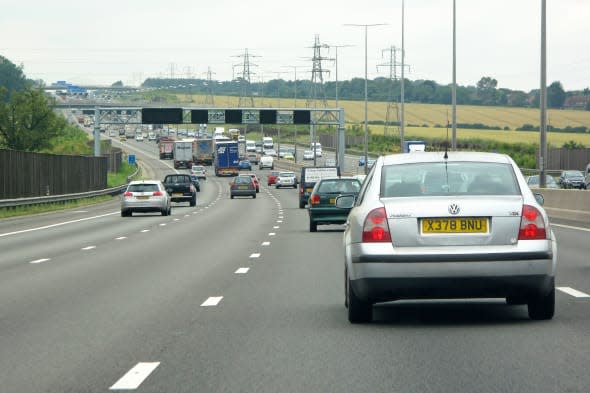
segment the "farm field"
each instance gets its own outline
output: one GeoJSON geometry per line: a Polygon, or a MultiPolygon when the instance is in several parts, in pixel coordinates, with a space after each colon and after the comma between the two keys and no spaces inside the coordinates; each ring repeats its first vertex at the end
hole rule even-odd
{"type": "MultiPolygon", "coordinates": [[[[470,124],[481,123],[489,126],[508,127],[508,130],[457,129],[457,139],[484,139],[503,142],[539,144],[539,132],[521,131],[514,131],[525,124],[539,125],[539,110],[532,108],[493,107],[479,106],[457,106],[457,122],[470,124]]],[[[435,127],[435,125],[444,125],[447,121],[447,112],[450,119],[451,105],[406,103],[405,107],[406,111],[406,138],[446,138],[446,128],[435,127]]],[[[584,126],[590,128],[590,111],[568,110],[558,110],[550,109],[548,113],[548,124],[559,128],[584,126]]],[[[562,146],[564,142],[573,141],[590,147],[590,133],[578,133],[548,132],[548,143],[553,146],[562,146]]],[[[304,108],[306,104],[306,99],[279,99],[275,97],[254,97],[254,106],[270,108],[283,107],[295,107],[304,108]]],[[[364,101],[339,101],[345,112],[346,122],[360,124],[364,121],[364,101]]],[[[369,102],[368,109],[368,121],[384,121],[388,103],[382,102],[369,102]]],[[[214,96],[214,102],[216,107],[238,107],[239,98],[228,96],[214,96]]],[[[178,102],[204,105],[205,95],[177,95],[178,102]]],[[[369,124],[372,135],[382,135],[385,127],[381,125],[369,124]]],[[[328,105],[335,105],[335,101],[328,100],[328,105]]]]}

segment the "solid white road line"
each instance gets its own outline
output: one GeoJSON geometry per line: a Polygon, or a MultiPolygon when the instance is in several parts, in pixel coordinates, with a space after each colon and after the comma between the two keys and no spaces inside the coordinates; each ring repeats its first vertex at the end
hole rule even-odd
{"type": "Polygon", "coordinates": [[[557,287],[557,289],[565,293],[577,298],[589,298],[590,296],[590,295],[574,289],[570,287],[557,287]]]}
{"type": "Polygon", "coordinates": [[[130,370],[114,384],[108,389],[113,390],[132,390],[137,389],[146,378],[159,366],[160,362],[140,362],[130,370]]]}
{"type": "Polygon", "coordinates": [[[249,270],[249,268],[245,267],[244,267],[237,269],[235,272],[235,274],[246,274],[249,270]]]}
{"type": "Polygon", "coordinates": [[[43,259],[39,259],[28,262],[31,264],[37,264],[45,262],[50,260],[50,258],[41,258],[43,259]]]}
{"type": "Polygon", "coordinates": [[[552,227],[553,226],[570,229],[578,230],[583,231],[590,232],[590,228],[586,228],[573,226],[559,224],[551,223],[552,227]]]}
{"type": "Polygon", "coordinates": [[[126,238],[128,237],[122,236],[115,239],[116,240],[121,240],[128,239],[126,238]]]}
{"type": "Polygon", "coordinates": [[[250,255],[249,258],[259,258],[261,254],[259,253],[254,253],[250,255]]]}
{"type": "Polygon", "coordinates": [[[90,217],[74,220],[53,224],[40,227],[32,228],[13,232],[3,233],[0,234],[0,237],[4,237],[18,234],[30,232],[47,229],[61,226],[90,220],[109,216],[117,214],[120,214],[120,211],[111,213],[90,217]]]}
{"type": "Polygon", "coordinates": [[[219,303],[223,298],[223,296],[218,296],[220,297],[209,297],[206,301],[201,304],[201,307],[206,307],[217,306],[219,303]]]}
{"type": "Polygon", "coordinates": [[[89,246],[81,248],[81,250],[88,251],[86,250],[91,250],[96,248],[96,246],[89,246]]]}
{"type": "Polygon", "coordinates": [[[264,242],[260,245],[265,246],[269,246],[271,243],[267,241],[264,242]]]}

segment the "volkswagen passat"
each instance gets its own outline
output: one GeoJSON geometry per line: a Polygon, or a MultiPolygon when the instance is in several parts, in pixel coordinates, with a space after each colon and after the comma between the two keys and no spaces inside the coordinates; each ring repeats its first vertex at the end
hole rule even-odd
{"type": "Polygon", "coordinates": [[[372,319],[373,304],[401,299],[504,298],[508,304],[527,304],[529,317],[536,320],[550,319],[554,316],[556,263],[557,257],[556,240],[550,226],[547,214],[542,207],[543,197],[531,191],[515,162],[506,155],[491,153],[453,152],[446,153],[427,152],[418,154],[398,154],[379,158],[365,180],[358,196],[342,196],[337,198],[336,205],[345,209],[352,207],[344,234],[345,260],[345,302],[350,322],[366,322],[372,319]]]}

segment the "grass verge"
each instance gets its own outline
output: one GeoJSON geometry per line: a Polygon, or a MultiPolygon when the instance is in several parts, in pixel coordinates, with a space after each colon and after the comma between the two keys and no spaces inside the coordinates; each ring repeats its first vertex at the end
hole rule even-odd
{"type": "Polygon", "coordinates": [[[20,206],[8,208],[0,208],[0,219],[37,214],[76,208],[112,201],[114,199],[119,197],[107,195],[97,197],[87,198],[60,203],[42,204],[38,205],[20,206]]]}

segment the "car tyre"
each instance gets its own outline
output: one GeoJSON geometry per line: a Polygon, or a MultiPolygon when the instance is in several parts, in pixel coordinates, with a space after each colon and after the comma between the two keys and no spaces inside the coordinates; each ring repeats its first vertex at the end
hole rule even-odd
{"type": "Polygon", "coordinates": [[[163,216],[167,216],[169,213],[169,209],[167,208],[163,210],[161,210],[161,215],[163,216]]]}
{"type": "Polygon", "coordinates": [[[347,275],[346,282],[346,302],[348,306],[348,319],[350,323],[364,323],[372,321],[373,305],[369,302],[364,301],[357,297],[350,285],[350,280],[347,275]]]}
{"type": "Polygon", "coordinates": [[[192,200],[191,198],[189,205],[190,203],[191,208],[192,207],[196,206],[196,195],[193,195],[192,200]]]}
{"type": "Polygon", "coordinates": [[[256,194],[254,194],[253,197],[253,199],[256,199],[256,194]]]}
{"type": "Polygon", "coordinates": [[[549,320],[553,318],[555,309],[555,287],[553,286],[551,290],[548,294],[530,299],[528,303],[528,314],[530,319],[535,320],[549,320]]]}
{"type": "Polygon", "coordinates": [[[230,195],[230,199],[234,199],[234,195],[230,195]]]}
{"type": "Polygon", "coordinates": [[[299,208],[302,209],[305,207],[305,202],[300,201],[299,204],[299,208]]]}
{"type": "Polygon", "coordinates": [[[129,216],[129,212],[125,210],[121,210],[121,217],[127,217],[129,216]]]}
{"type": "Polygon", "coordinates": [[[317,223],[310,220],[309,227],[310,232],[317,232],[317,223]]]}

